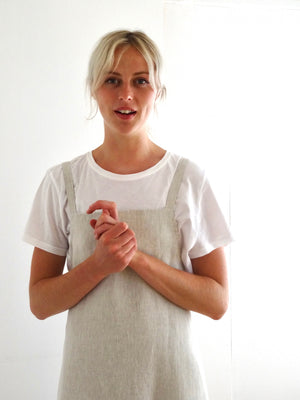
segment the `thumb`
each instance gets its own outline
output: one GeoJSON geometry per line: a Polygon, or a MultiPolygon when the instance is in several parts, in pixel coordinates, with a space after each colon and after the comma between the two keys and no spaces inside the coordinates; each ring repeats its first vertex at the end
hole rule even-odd
{"type": "Polygon", "coordinates": [[[97,220],[96,219],[92,219],[91,221],[90,219],[90,224],[93,229],[94,229],[97,222],[97,220]]]}

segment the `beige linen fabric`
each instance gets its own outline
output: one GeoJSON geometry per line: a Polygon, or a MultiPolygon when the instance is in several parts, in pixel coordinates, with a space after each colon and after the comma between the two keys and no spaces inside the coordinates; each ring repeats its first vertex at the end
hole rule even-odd
{"type": "MultiPolygon", "coordinates": [[[[208,399],[190,343],[190,313],[175,305],[155,291],[132,270],[128,266],[123,272],[110,275],[100,283],[74,307],[68,313],[63,362],[60,381],[58,399],[63,400],[196,400],[208,399]]],[[[127,222],[136,235],[139,249],[162,260],[173,267],[183,270],[180,254],[180,237],[174,215],[176,199],[186,163],[186,159],[181,159],[172,181],[165,208],[155,210],[119,211],[119,219],[127,222]]],[[[70,230],[70,250],[72,266],[78,265],[92,253],[95,247],[95,241],[89,221],[101,214],[89,215],[77,213],[70,163],[65,163],[63,167],[69,208],[71,213],[70,230]]]]}

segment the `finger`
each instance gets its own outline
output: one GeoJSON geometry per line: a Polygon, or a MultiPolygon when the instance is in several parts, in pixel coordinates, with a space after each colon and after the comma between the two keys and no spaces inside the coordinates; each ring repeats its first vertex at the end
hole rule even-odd
{"type": "Polygon", "coordinates": [[[118,219],[118,215],[116,203],[111,201],[101,200],[99,200],[90,205],[87,211],[87,214],[90,214],[97,210],[107,210],[109,213],[109,215],[117,220],[118,219]]]}
{"type": "Polygon", "coordinates": [[[119,254],[119,256],[123,257],[127,256],[127,254],[133,251],[136,251],[137,249],[137,244],[135,238],[133,238],[128,241],[122,246],[118,246],[117,254],[119,254]]]}
{"type": "Polygon", "coordinates": [[[102,214],[98,219],[95,225],[95,229],[99,227],[103,224],[106,224],[115,225],[118,221],[112,217],[108,214],[102,213],[102,214]]]}
{"type": "Polygon", "coordinates": [[[115,225],[107,224],[103,224],[97,228],[94,229],[94,236],[97,241],[101,236],[104,233],[113,227],[115,225]]]}
{"type": "Polygon", "coordinates": [[[90,219],[90,224],[93,229],[95,229],[95,228],[97,221],[96,219],[92,219],[91,221],[90,219]]]}
{"type": "Polygon", "coordinates": [[[116,239],[121,235],[128,229],[128,225],[124,222],[120,222],[116,224],[112,227],[112,228],[105,232],[101,237],[104,238],[105,241],[109,241],[113,239],[116,239]]]}
{"type": "Polygon", "coordinates": [[[105,223],[108,223],[112,225],[116,224],[117,222],[115,219],[110,216],[108,211],[104,209],[98,220],[94,219],[90,220],[90,224],[93,229],[95,229],[101,225],[105,223]]]}
{"type": "Polygon", "coordinates": [[[127,265],[129,265],[131,261],[137,250],[137,244],[135,240],[136,239],[133,239],[129,242],[122,248],[124,252],[125,256],[125,260],[127,265]]]}
{"type": "Polygon", "coordinates": [[[133,231],[129,229],[128,228],[125,232],[120,235],[119,236],[116,240],[116,242],[120,247],[124,247],[125,246],[130,242],[133,240],[135,240],[135,235],[133,231]]]}

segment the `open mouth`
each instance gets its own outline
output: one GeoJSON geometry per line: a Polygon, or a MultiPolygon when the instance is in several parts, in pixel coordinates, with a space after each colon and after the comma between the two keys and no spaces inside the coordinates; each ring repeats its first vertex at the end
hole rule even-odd
{"type": "Polygon", "coordinates": [[[127,110],[123,109],[125,110],[116,110],[115,112],[122,115],[132,115],[136,114],[136,111],[132,110],[127,110]]]}

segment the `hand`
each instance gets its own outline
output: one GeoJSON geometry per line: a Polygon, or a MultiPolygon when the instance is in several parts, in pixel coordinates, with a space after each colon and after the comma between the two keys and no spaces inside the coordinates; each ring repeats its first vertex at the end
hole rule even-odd
{"type": "Polygon", "coordinates": [[[128,266],[137,249],[137,244],[134,232],[130,229],[129,229],[127,224],[123,222],[118,222],[109,229],[104,232],[97,241],[96,248],[92,256],[99,272],[100,272],[106,276],[112,273],[120,272],[128,266]]]}
{"type": "Polygon", "coordinates": [[[92,204],[86,213],[91,213],[99,208],[104,210],[98,220],[92,219],[89,223],[94,230],[94,234],[97,244],[93,257],[98,269],[100,269],[101,274],[108,275],[115,272],[119,272],[126,268],[137,250],[137,245],[135,235],[125,222],[119,222],[117,210],[115,203],[101,200],[92,204]]]}
{"type": "Polygon", "coordinates": [[[91,227],[94,229],[94,235],[96,240],[98,240],[101,236],[101,235],[119,222],[115,219],[110,216],[108,210],[103,210],[102,214],[101,215],[98,219],[99,220],[92,219],[90,222],[91,227]]]}
{"type": "Polygon", "coordinates": [[[111,201],[101,200],[99,200],[94,203],[90,205],[87,211],[88,214],[90,214],[97,210],[108,210],[110,216],[116,219],[118,219],[118,215],[116,203],[111,201]]]}
{"type": "Polygon", "coordinates": [[[102,233],[103,233],[118,221],[118,215],[116,203],[110,201],[100,200],[89,206],[87,213],[90,214],[97,210],[103,210],[102,214],[97,220],[93,219],[90,222],[90,224],[95,231],[95,239],[99,239],[102,233]],[[101,225],[101,230],[100,228],[101,225]]]}

